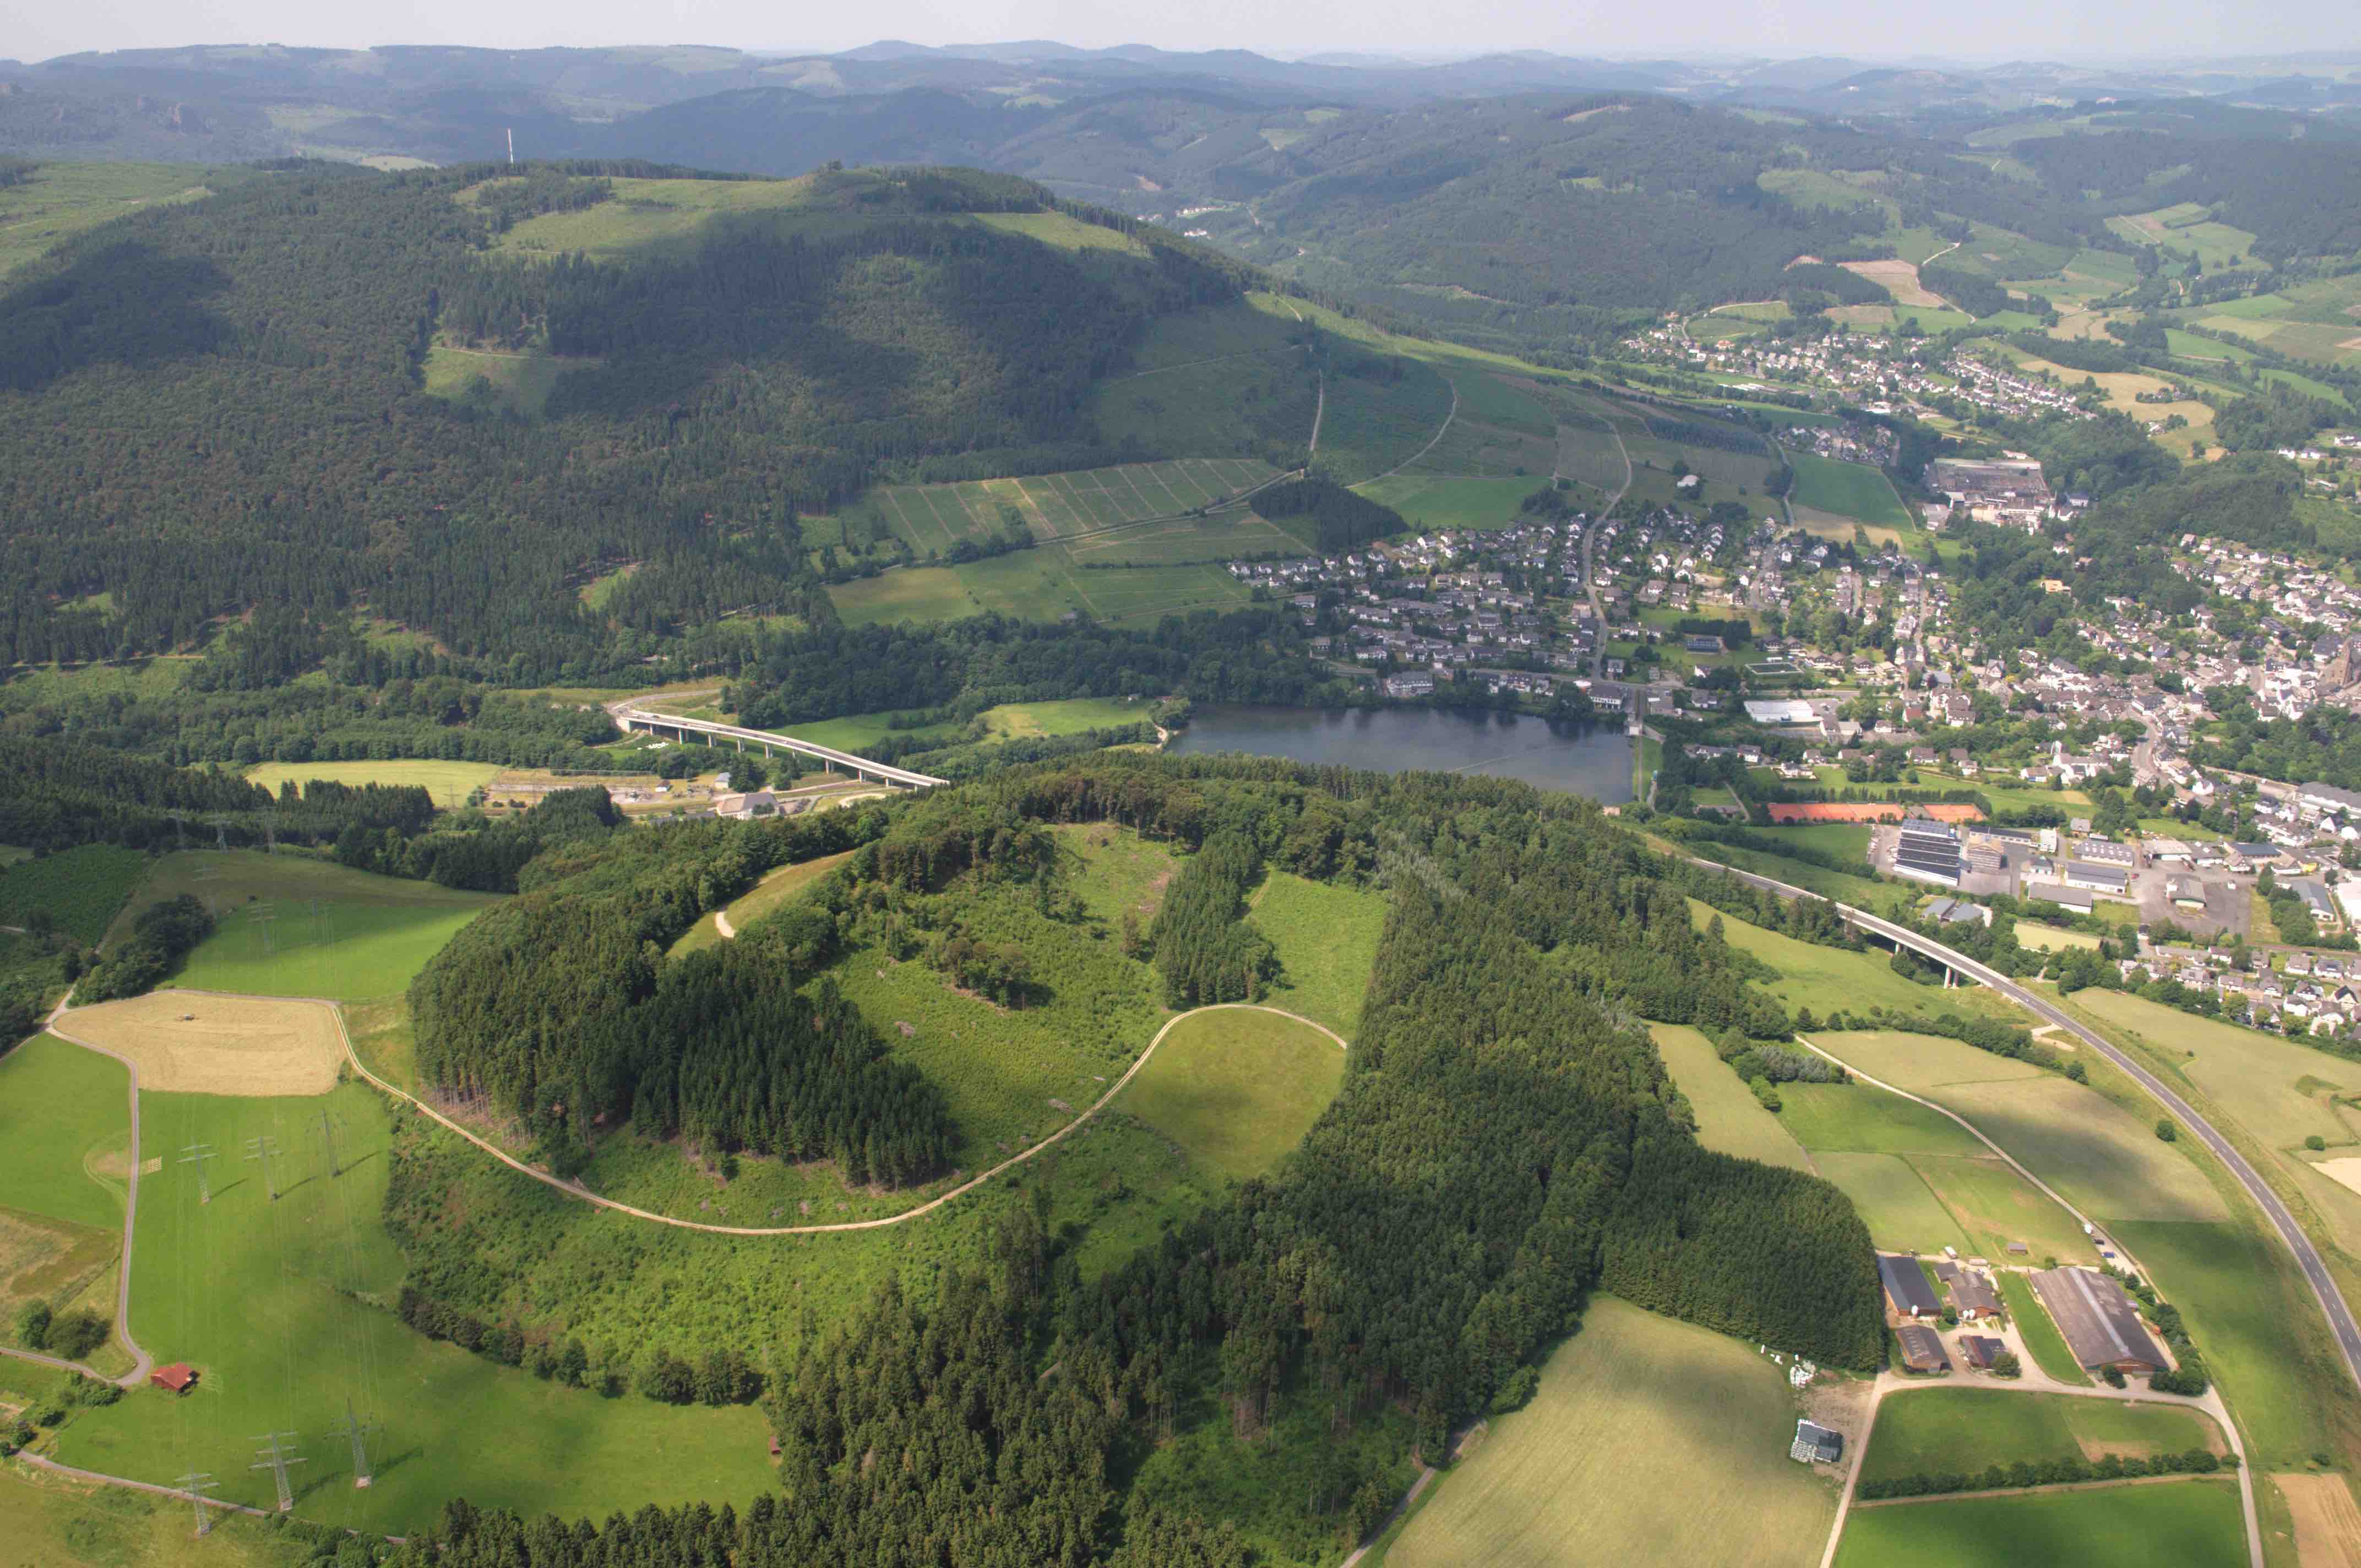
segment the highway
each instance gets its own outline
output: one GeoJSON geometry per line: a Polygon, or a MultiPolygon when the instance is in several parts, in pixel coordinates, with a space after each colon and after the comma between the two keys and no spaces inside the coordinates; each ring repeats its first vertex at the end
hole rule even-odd
{"type": "MultiPolygon", "coordinates": [[[[2129,1076],[2158,1101],[2219,1158],[2268,1216],[2295,1256],[2336,1338],[2349,1374],[2361,1385],[2361,1330],[2319,1253],[2281,1199],[2234,1146],[2153,1072],[2047,999],[1962,953],[1878,916],[1839,903],[1837,909],[1855,927],[1906,947],[1996,991],[2048,1022],[2063,1029],[2129,1076]]],[[[1693,861],[1785,898],[1817,897],[1810,891],[1709,861],[1693,861]]]]}
{"type": "Polygon", "coordinates": [[[617,725],[627,731],[636,727],[670,729],[684,734],[694,733],[792,751],[825,762],[837,771],[850,773],[858,777],[915,789],[946,784],[943,779],[879,762],[788,736],[719,722],[663,714],[628,704],[617,704],[611,710],[617,725]]]}

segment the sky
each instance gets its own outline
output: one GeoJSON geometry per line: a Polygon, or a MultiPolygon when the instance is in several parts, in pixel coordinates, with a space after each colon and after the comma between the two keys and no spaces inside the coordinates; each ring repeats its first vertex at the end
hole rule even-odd
{"type": "Polygon", "coordinates": [[[2361,5],[2340,0],[1992,0],[1949,11],[1878,0],[1705,0],[1671,9],[1589,0],[1501,0],[1476,8],[1423,0],[1192,0],[1185,5],[1120,0],[875,0],[858,5],[782,5],[763,0],[379,0],[368,7],[295,0],[82,0],[75,5],[22,4],[0,13],[0,56],[31,61],[75,51],[232,41],[344,48],[399,42],[514,48],[695,42],[761,50],[829,52],[891,37],[934,44],[1049,38],[1087,48],[1141,42],[1180,50],[1241,47],[1280,56],[1334,50],[1459,54],[1525,48],[1590,56],[1699,58],[1738,55],[2126,60],[2361,49],[2361,5]]]}

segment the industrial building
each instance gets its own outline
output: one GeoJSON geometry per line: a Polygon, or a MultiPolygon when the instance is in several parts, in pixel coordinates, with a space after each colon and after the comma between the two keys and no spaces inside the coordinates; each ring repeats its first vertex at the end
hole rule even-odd
{"type": "Polygon", "coordinates": [[[1959,831],[1948,825],[1923,818],[1910,818],[1902,823],[1894,867],[1895,874],[1948,886],[1958,887],[1962,874],[1962,850],[1959,831]]]}

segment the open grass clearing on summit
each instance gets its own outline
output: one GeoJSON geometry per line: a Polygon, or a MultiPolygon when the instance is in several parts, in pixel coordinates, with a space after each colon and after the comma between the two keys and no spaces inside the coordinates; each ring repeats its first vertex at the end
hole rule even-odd
{"type": "Polygon", "coordinates": [[[1699,1143],[1718,1152],[1796,1169],[1810,1169],[1810,1159],[1779,1118],[1762,1105],[1751,1090],[1718,1055],[1703,1033],[1686,1025],[1657,1023],[1648,1025],[1666,1069],[1696,1113],[1699,1143]]]}
{"type": "Polygon", "coordinates": [[[1197,1162],[1241,1180],[1267,1173],[1297,1146],[1336,1093],[1343,1081],[1346,1052],[1324,1033],[1298,1020],[1251,1008],[1233,1007],[1200,1012],[1177,1022],[1115,1104],[1172,1139],[1197,1162]]]}
{"type": "Polygon", "coordinates": [[[2244,1568],[2248,1561],[2239,1492],[2234,1481],[2190,1480],[1857,1508],[1849,1514],[1835,1568],[2023,1568],[2026,1564],[2071,1563],[2081,1568],[2244,1568]]]}
{"type": "Polygon", "coordinates": [[[796,897],[851,857],[851,851],[775,868],[747,893],[720,910],[708,913],[676,941],[670,952],[675,957],[718,944],[723,939],[716,916],[726,914],[734,931],[742,933],[750,925],[795,901],[796,897]]]}
{"type": "Polygon", "coordinates": [[[118,938],[139,909],[180,894],[192,894],[214,912],[217,927],[171,979],[180,987],[263,995],[358,1000],[399,993],[456,932],[498,897],[350,870],[324,860],[288,852],[191,850],[163,858],[110,936],[118,938]]]}
{"type": "Polygon", "coordinates": [[[1363,1000],[1373,970],[1387,909],[1386,896],[1376,891],[1312,881],[1288,872],[1272,872],[1253,895],[1253,922],[1272,943],[1281,966],[1266,999],[1272,1004],[1327,1025],[1350,1040],[1357,1030],[1363,1000]]]}
{"type": "Polygon", "coordinates": [[[123,1065],[51,1036],[39,1036],[0,1057],[0,1200],[14,1209],[78,1225],[121,1230],[125,1199],[122,1171],[128,1153],[128,1080],[123,1065]]]}
{"type": "Polygon", "coordinates": [[[357,787],[370,784],[424,787],[439,809],[451,810],[465,805],[470,794],[504,771],[499,763],[412,760],[390,760],[371,762],[258,764],[245,771],[246,779],[276,794],[291,780],[303,785],[319,779],[357,787]]]}
{"type": "Polygon", "coordinates": [[[2144,1458],[2205,1448],[2222,1455],[2229,1451],[2217,1428],[2202,1413],[2182,1407],[1961,1385],[1938,1386],[1902,1391],[1883,1400],[1861,1473],[1864,1481],[1953,1472],[1974,1475],[1993,1464],[2034,1463],[2078,1457],[2094,1462],[2108,1454],[2144,1458]]]}
{"type": "Polygon", "coordinates": [[[1593,1297],[1576,1333],[1551,1354],[1533,1399],[1521,1410],[1497,1418],[1480,1447],[1430,1486],[1434,1495],[1386,1552],[1385,1568],[1555,1568],[1591,1563],[1653,1563],[1789,1568],[1814,1560],[1836,1516],[1837,1484],[1787,1457],[1796,1410],[1780,1367],[1745,1343],[1644,1311],[1611,1297],[1593,1297]]]}
{"type": "Polygon", "coordinates": [[[70,1011],[58,1025],[69,1036],[117,1053],[137,1064],[143,1091],[257,1096],[317,1096],[333,1089],[345,1057],[335,1021],[325,1003],[167,990],[70,1011]]]}

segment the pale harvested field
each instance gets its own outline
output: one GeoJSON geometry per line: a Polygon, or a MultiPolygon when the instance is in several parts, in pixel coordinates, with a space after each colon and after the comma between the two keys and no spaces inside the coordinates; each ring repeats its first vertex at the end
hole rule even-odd
{"type": "Polygon", "coordinates": [[[1840,262],[1845,269],[1886,287],[1898,304],[1908,306],[1941,307],[1949,302],[1923,288],[1916,264],[1899,259],[1840,262]]]}
{"type": "Polygon", "coordinates": [[[2361,1568],[2361,1510],[2342,1477],[2335,1475],[2285,1473],[2270,1476],[2288,1502],[2294,1525],[2300,1568],[2361,1568]]]}
{"type": "Polygon", "coordinates": [[[296,1000],[223,996],[170,991],[71,1010],[59,1022],[60,1033],[119,1054],[136,1064],[142,1090],[243,1096],[313,1096],[333,1090],[343,1054],[332,1011],[324,1003],[296,1000]]]}
{"type": "Polygon", "coordinates": [[[2313,1168],[2340,1185],[2357,1193],[2361,1193],[2361,1157],[2345,1157],[2334,1159],[2315,1162],[2313,1168]]]}

